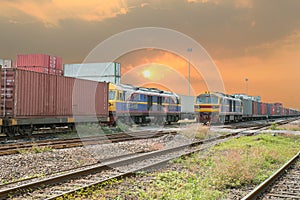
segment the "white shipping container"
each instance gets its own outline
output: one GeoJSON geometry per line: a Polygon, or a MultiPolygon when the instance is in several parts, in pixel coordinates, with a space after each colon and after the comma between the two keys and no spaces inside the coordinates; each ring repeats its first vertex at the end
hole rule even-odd
{"type": "Polygon", "coordinates": [[[12,68],[12,60],[8,59],[0,59],[0,64],[2,68],[12,68]]]}
{"type": "Polygon", "coordinates": [[[181,112],[188,113],[193,113],[194,111],[194,101],[195,97],[193,96],[179,95],[181,100],[181,112]]]}
{"type": "Polygon", "coordinates": [[[92,63],[72,64],[65,64],[64,67],[64,76],[71,77],[79,78],[82,79],[98,81],[103,82],[111,82],[117,84],[119,84],[121,75],[120,63],[114,62],[109,62],[107,63],[92,63]]]}

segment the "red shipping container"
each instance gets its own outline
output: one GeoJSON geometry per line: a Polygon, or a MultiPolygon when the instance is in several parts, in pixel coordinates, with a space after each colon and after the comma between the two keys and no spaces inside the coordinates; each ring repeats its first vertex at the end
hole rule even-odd
{"type": "Polygon", "coordinates": [[[18,69],[30,71],[42,73],[44,73],[48,74],[49,73],[49,69],[45,67],[18,67],[18,69]]]}
{"type": "Polygon", "coordinates": [[[62,70],[63,69],[62,62],[62,58],[60,57],[47,55],[45,54],[29,54],[25,55],[17,55],[17,67],[44,67],[49,68],[62,70]]]}
{"type": "Polygon", "coordinates": [[[1,115],[9,118],[13,118],[17,120],[22,120],[27,119],[26,123],[30,122],[34,123],[38,120],[43,120],[43,123],[51,122],[47,120],[57,120],[60,118],[79,116],[83,117],[83,120],[89,119],[97,117],[103,119],[107,119],[108,115],[108,83],[104,83],[61,76],[57,76],[29,71],[16,69],[2,69],[2,79],[1,83],[2,93],[2,106],[1,115]]]}
{"type": "Polygon", "coordinates": [[[270,104],[271,106],[270,113],[271,115],[275,115],[276,113],[276,106],[274,104],[270,104]]]}
{"type": "Polygon", "coordinates": [[[44,67],[48,68],[49,66],[49,61],[50,57],[49,55],[41,54],[29,54],[25,55],[17,55],[17,67],[44,67]]]}
{"type": "Polygon", "coordinates": [[[56,69],[61,70],[63,70],[63,66],[62,59],[61,57],[57,57],[57,64],[56,69]]]}
{"type": "Polygon", "coordinates": [[[52,69],[50,67],[49,72],[49,74],[55,75],[59,75],[62,76],[63,75],[63,71],[62,70],[52,69]]]}
{"type": "Polygon", "coordinates": [[[290,110],[291,109],[287,108],[286,113],[287,116],[290,115],[290,110]]]}
{"type": "Polygon", "coordinates": [[[258,111],[258,102],[254,101],[252,101],[252,114],[253,116],[257,116],[259,114],[258,111]]]}
{"type": "Polygon", "coordinates": [[[267,115],[267,103],[261,103],[260,107],[261,105],[261,115],[267,115]]]}

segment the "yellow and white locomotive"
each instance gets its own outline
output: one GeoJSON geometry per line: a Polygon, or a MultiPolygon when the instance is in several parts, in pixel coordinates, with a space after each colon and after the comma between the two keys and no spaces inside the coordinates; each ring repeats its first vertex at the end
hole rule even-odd
{"type": "Polygon", "coordinates": [[[241,100],[225,94],[216,92],[206,92],[203,94],[198,95],[195,99],[195,103],[194,108],[197,119],[197,121],[204,123],[213,122],[218,122],[222,123],[226,122],[237,121],[241,120],[243,112],[242,102],[241,100]]]}

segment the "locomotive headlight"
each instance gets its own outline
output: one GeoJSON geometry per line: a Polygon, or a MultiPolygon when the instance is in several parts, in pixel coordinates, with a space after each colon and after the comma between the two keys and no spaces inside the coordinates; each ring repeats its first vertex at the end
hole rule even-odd
{"type": "Polygon", "coordinates": [[[116,103],[114,102],[110,102],[108,103],[109,107],[108,105],[109,109],[109,111],[115,111],[116,109],[116,103]]]}
{"type": "Polygon", "coordinates": [[[108,106],[109,104],[109,107],[114,107],[115,105],[115,103],[113,102],[109,102],[108,106]]]}

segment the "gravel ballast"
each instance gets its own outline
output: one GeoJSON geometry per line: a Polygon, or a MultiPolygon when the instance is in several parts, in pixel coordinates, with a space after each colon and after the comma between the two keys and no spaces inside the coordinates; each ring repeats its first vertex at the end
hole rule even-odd
{"type": "Polygon", "coordinates": [[[24,153],[10,155],[0,156],[0,167],[1,165],[0,178],[2,183],[18,180],[31,177],[41,176],[58,172],[91,164],[96,163],[104,159],[110,158],[131,153],[150,152],[148,151],[158,150],[170,146],[182,144],[184,140],[180,136],[166,135],[158,138],[146,139],[116,143],[104,144],[79,147],[62,149],[53,149],[48,151],[37,153],[29,151],[24,153]]]}

